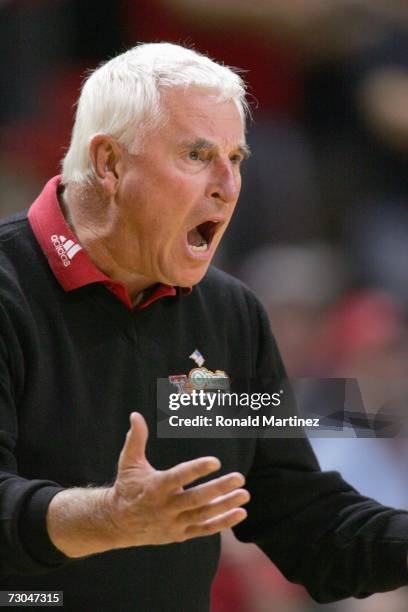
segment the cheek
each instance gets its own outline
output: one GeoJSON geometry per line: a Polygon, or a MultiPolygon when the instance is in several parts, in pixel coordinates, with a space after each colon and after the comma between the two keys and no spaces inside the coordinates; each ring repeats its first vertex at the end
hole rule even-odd
{"type": "Polygon", "coordinates": [[[197,187],[193,184],[191,180],[187,180],[176,171],[159,172],[152,173],[145,191],[145,199],[155,208],[160,208],[160,215],[162,219],[167,218],[170,223],[177,220],[178,216],[188,209],[189,204],[197,193],[197,187]]]}
{"type": "Polygon", "coordinates": [[[159,226],[164,226],[169,234],[178,233],[181,229],[185,230],[190,223],[190,219],[194,219],[199,209],[200,195],[200,185],[190,179],[189,180],[174,173],[166,183],[162,183],[158,189],[156,184],[154,192],[155,201],[159,203],[158,208],[158,216],[157,221],[159,226]]]}
{"type": "Polygon", "coordinates": [[[175,201],[184,201],[186,205],[191,201],[197,198],[202,188],[199,177],[181,175],[176,172],[170,176],[165,187],[167,195],[171,194],[175,201]]]}
{"type": "MultiPolygon", "coordinates": [[[[240,194],[242,183],[242,177],[240,172],[239,172],[236,178],[236,199],[237,201],[240,194]]],[[[236,203],[235,201],[234,208],[236,203]]]]}
{"type": "Polygon", "coordinates": [[[123,177],[119,187],[119,194],[120,201],[125,201],[127,202],[132,199],[136,199],[140,197],[139,194],[143,192],[144,182],[141,178],[138,172],[126,172],[123,177]]]}
{"type": "Polygon", "coordinates": [[[194,219],[194,211],[199,204],[203,187],[197,177],[186,177],[175,170],[163,172],[159,172],[151,166],[145,168],[145,172],[141,178],[141,172],[127,177],[123,184],[121,193],[124,215],[131,234],[137,233],[142,249],[166,252],[180,248],[180,242],[189,223],[189,219],[194,219]]]}

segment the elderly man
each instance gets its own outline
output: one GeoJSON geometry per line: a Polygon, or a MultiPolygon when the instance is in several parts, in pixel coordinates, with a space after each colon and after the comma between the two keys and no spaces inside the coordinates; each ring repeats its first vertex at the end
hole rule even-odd
{"type": "Polygon", "coordinates": [[[221,530],[232,526],[240,540],[256,542],[290,580],[304,584],[317,600],[326,601],[407,585],[408,514],[384,507],[355,493],[336,473],[322,473],[305,438],[257,439],[169,439],[156,437],[156,380],[187,372],[204,359],[208,372],[223,371],[233,378],[258,378],[268,390],[285,373],[263,309],[254,295],[234,279],[208,266],[232,215],[240,190],[240,164],[246,156],[244,86],[237,74],[188,49],[168,44],[149,44],[136,47],[104,64],[87,79],[80,97],[71,144],[63,163],[63,176],[52,179],[28,211],[0,223],[0,590],[63,590],[65,610],[208,611],[210,587],[218,562],[221,530]]]}

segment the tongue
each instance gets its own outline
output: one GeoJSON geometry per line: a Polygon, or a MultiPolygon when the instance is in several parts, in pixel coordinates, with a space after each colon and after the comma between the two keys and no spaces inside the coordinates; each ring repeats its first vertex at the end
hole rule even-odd
{"type": "Polygon", "coordinates": [[[205,240],[200,233],[196,227],[188,232],[187,237],[188,243],[193,246],[201,246],[205,244],[206,242],[205,240]]]}

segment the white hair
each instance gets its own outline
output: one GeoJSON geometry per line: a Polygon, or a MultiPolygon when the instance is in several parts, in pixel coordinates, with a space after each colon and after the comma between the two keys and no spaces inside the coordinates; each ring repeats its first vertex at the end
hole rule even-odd
{"type": "Polygon", "coordinates": [[[242,79],[233,69],[217,63],[195,51],[172,43],[150,43],[139,45],[101,65],[85,80],[78,102],[70,146],[62,162],[62,182],[66,184],[71,182],[84,184],[90,181],[94,175],[89,153],[89,146],[92,139],[96,134],[105,134],[113,137],[130,152],[134,153],[141,149],[143,136],[147,128],[157,126],[163,117],[161,93],[168,88],[194,86],[214,90],[219,101],[234,101],[240,113],[244,124],[248,106],[245,96],[245,85],[242,79]]]}

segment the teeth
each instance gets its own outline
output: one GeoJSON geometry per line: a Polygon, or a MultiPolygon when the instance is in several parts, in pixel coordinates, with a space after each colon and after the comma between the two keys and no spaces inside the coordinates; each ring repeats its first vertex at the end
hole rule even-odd
{"type": "Polygon", "coordinates": [[[203,241],[199,246],[191,245],[190,246],[191,250],[192,250],[195,252],[204,252],[207,250],[208,246],[207,242],[203,241]]]}

